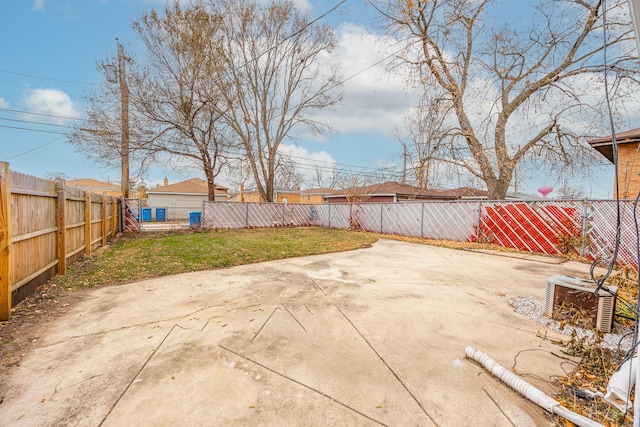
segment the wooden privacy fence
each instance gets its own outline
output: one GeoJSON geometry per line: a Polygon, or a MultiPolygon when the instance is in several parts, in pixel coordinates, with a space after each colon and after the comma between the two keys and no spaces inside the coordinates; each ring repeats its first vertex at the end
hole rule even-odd
{"type": "Polygon", "coordinates": [[[52,181],[10,171],[8,162],[0,162],[0,320],[9,320],[11,307],[21,301],[38,287],[57,274],[65,274],[68,265],[82,256],[91,254],[94,249],[107,243],[108,238],[121,230],[121,199],[104,194],[94,194],[75,188],[66,187],[64,180],[52,181]]]}

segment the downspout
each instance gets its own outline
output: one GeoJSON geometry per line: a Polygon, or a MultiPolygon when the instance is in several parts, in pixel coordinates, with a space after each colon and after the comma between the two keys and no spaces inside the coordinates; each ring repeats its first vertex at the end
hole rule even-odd
{"type": "Polygon", "coordinates": [[[605,427],[599,423],[574,412],[561,405],[559,402],[550,397],[515,374],[502,366],[489,356],[471,346],[467,346],[465,350],[465,356],[481,365],[492,374],[513,389],[534,403],[535,403],[549,412],[563,417],[580,427],[605,427]]]}

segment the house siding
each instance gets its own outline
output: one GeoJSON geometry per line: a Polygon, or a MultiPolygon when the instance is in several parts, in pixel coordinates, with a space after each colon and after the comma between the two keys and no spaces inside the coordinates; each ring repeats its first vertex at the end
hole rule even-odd
{"type": "Polygon", "coordinates": [[[307,194],[309,195],[302,194],[300,197],[300,203],[303,204],[321,204],[325,203],[323,194],[307,194]]]}
{"type": "MultiPolygon", "coordinates": [[[[245,191],[237,194],[235,199],[237,202],[258,203],[264,203],[264,201],[260,195],[258,191],[245,191]]],[[[276,199],[274,202],[281,203],[283,202],[283,198],[287,198],[287,203],[293,203],[297,204],[301,203],[301,197],[299,193],[275,192],[276,199]]]]}
{"type": "Polygon", "coordinates": [[[202,207],[203,201],[208,199],[206,195],[179,195],[167,193],[166,194],[158,193],[149,193],[147,207],[152,208],[152,215],[155,219],[156,212],[155,208],[166,208],[166,219],[170,221],[177,220],[188,220],[190,211],[201,211],[202,207]]]}
{"type": "MultiPolygon", "coordinates": [[[[622,199],[634,199],[640,191],[640,159],[638,159],[638,143],[629,143],[627,144],[622,144],[618,146],[618,172],[620,184],[620,192],[619,197],[622,199]]],[[[614,198],[615,196],[615,181],[614,183],[614,198]]]]}
{"type": "MultiPolygon", "coordinates": [[[[395,197],[391,195],[386,196],[374,196],[366,197],[358,196],[356,201],[353,203],[391,203],[395,202],[395,197]]],[[[346,196],[341,196],[337,197],[331,197],[327,198],[327,203],[333,204],[336,203],[350,203],[346,196]]]]}

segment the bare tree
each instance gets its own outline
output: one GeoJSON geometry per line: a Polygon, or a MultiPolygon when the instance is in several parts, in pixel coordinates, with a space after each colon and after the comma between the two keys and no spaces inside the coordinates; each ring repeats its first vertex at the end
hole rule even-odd
{"type": "MultiPolygon", "coordinates": [[[[115,168],[121,168],[122,153],[123,145],[121,140],[122,128],[122,106],[120,89],[117,83],[118,76],[115,65],[118,61],[117,57],[111,56],[97,62],[97,69],[102,78],[99,88],[94,91],[84,93],[83,97],[88,106],[87,111],[87,119],[68,135],[69,141],[77,152],[101,164],[115,168]]],[[[145,149],[150,136],[147,131],[148,127],[144,120],[134,111],[130,111],[129,116],[130,141],[128,149],[129,160],[133,168],[130,172],[134,181],[140,180],[153,160],[152,154],[145,149]]],[[[126,60],[129,64],[133,64],[133,58],[127,56],[126,60]]]]}
{"type": "Polygon", "coordinates": [[[195,162],[203,172],[207,180],[209,200],[215,200],[215,181],[225,164],[230,142],[226,127],[221,119],[226,112],[215,82],[221,76],[221,18],[208,12],[202,4],[196,3],[183,9],[176,1],[172,6],[165,7],[163,16],[152,10],[133,23],[134,29],[144,43],[149,62],[144,72],[137,74],[131,85],[131,100],[136,110],[154,125],[155,137],[147,149],[156,153],[165,153],[195,162]]]}
{"type": "Polygon", "coordinates": [[[273,201],[279,164],[278,150],[283,140],[292,137],[292,131],[304,125],[316,132],[322,132],[326,126],[313,120],[309,113],[332,106],[340,98],[329,90],[337,85],[337,73],[334,66],[328,62],[326,55],[336,44],[336,36],[331,28],[310,22],[309,18],[300,14],[291,1],[275,1],[265,5],[255,0],[232,0],[223,2],[211,2],[212,12],[223,17],[224,32],[225,78],[217,80],[219,91],[225,94],[226,105],[225,120],[244,147],[258,191],[265,201],[273,201]]]}
{"type": "MultiPolygon", "coordinates": [[[[570,165],[578,169],[589,163],[592,152],[584,142],[584,136],[595,131],[589,120],[584,118],[590,108],[584,95],[600,80],[603,67],[602,55],[603,47],[602,0],[541,0],[526,10],[527,5],[519,3],[518,8],[527,18],[516,17],[509,20],[514,12],[496,13],[502,3],[492,0],[455,0],[443,1],[421,0],[380,0],[375,6],[387,20],[391,29],[407,40],[408,46],[404,60],[425,77],[433,78],[439,89],[445,92],[455,114],[456,124],[449,133],[446,160],[456,166],[465,169],[485,182],[490,198],[503,199],[509,187],[515,166],[530,161],[556,168],[570,165]]],[[[624,13],[622,0],[608,1],[607,46],[610,56],[608,66],[618,80],[611,87],[619,88],[624,78],[634,78],[637,58],[633,56],[632,34],[624,13]]],[[[508,1],[504,6],[514,8],[508,1]]]]}
{"type": "Polygon", "coordinates": [[[230,158],[224,170],[225,177],[227,181],[235,190],[241,190],[247,188],[248,182],[251,186],[253,182],[252,176],[252,172],[248,161],[245,157],[241,156],[236,158],[230,158]]]}
{"type": "Polygon", "coordinates": [[[584,190],[576,187],[570,184],[566,178],[562,180],[562,184],[558,190],[558,194],[557,198],[574,200],[583,199],[587,196],[584,190]]]}
{"type": "Polygon", "coordinates": [[[274,185],[281,188],[292,189],[299,188],[304,179],[300,173],[296,169],[296,163],[292,158],[281,153],[278,153],[277,157],[276,172],[277,170],[276,176],[274,181],[274,185]]]}
{"type": "Polygon", "coordinates": [[[328,188],[335,189],[340,182],[344,182],[344,173],[335,167],[330,170],[316,166],[313,172],[313,176],[309,178],[307,184],[313,187],[324,188],[328,188]]]}
{"type": "Polygon", "coordinates": [[[349,203],[361,203],[367,201],[370,197],[376,185],[384,182],[382,176],[375,172],[371,173],[362,173],[346,174],[339,180],[338,185],[341,193],[345,195],[346,201],[349,203]]]}
{"type": "Polygon", "coordinates": [[[449,129],[446,122],[451,105],[443,98],[436,96],[428,89],[423,92],[423,97],[420,103],[412,108],[404,117],[404,128],[396,131],[396,136],[402,145],[404,161],[403,181],[407,181],[407,171],[418,188],[429,188],[433,185],[437,174],[440,158],[441,147],[447,139],[449,129]]]}

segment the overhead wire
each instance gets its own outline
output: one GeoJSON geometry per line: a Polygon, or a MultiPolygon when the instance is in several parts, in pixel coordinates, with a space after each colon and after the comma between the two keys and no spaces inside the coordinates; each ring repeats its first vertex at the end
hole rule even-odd
{"type": "Polygon", "coordinates": [[[250,63],[255,62],[265,55],[269,53],[292,38],[303,32],[312,25],[328,15],[333,12],[344,4],[348,0],[342,0],[337,4],[333,7],[321,15],[315,18],[307,23],[301,28],[294,32],[290,34],[277,43],[258,55],[250,59],[249,60],[225,73],[226,74],[215,81],[219,81],[233,73],[247,67],[250,63]]]}
{"type": "MultiPolygon", "coordinates": [[[[257,61],[261,57],[268,53],[305,30],[315,23],[332,13],[348,1],[342,0],[324,13],[305,24],[304,26],[281,40],[276,44],[250,60],[231,71],[234,72],[240,69],[246,67],[249,63],[257,61]]],[[[95,83],[77,82],[50,78],[32,75],[24,73],[16,72],[0,68],[0,72],[10,74],[17,75],[44,80],[76,84],[85,84],[98,85],[95,83]]],[[[81,118],[43,113],[30,112],[6,108],[0,108],[0,111],[5,111],[24,114],[29,114],[50,117],[61,118],[75,120],[82,120],[81,118]]],[[[6,125],[0,125],[0,128],[12,129],[65,135],[63,133],[54,131],[6,125]]],[[[14,119],[0,118],[0,120],[8,120],[26,123],[31,122],[14,119]]],[[[32,122],[35,124],[52,125],[47,123],[32,122]]],[[[53,125],[71,128],[71,126],[53,125]]]]}
{"type": "Polygon", "coordinates": [[[42,116],[56,118],[74,120],[84,120],[83,118],[79,117],[68,116],[55,114],[46,113],[38,112],[32,112],[14,109],[0,107],[0,111],[5,111],[15,113],[31,115],[42,116]]]}
{"type": "Polygon", "coordinates": [[[33,124],[45,126],[52,126],[65,128],[74,129],[74,127],[73,126],[58,124],[57,123],[43,122],[27,120],[16,119],[6,118],[0,117],[0,121],[8,121],[22,123],[33,124]]]}
{"type": "MultiPolygon", "coordinates": [[[[602,289],[614,295],[614,293],[607,289],[604,285],[605,280],[610,276],[616,264],[619,252],[621,237],[621,214],[620,189],[618,161],[618,150],[615,127],[610,98],[608,78],[607,37],[607,1],[603,0],[602,5],[603,11],[602,15],[603,27],[603,52],[605,96],[605,100],[611,133],[612,157],[614,168],[614,176],[616,207],[616,231],[614,245],[614,251],[608,264],[606,273],[600,278],[596,280],[595,275],[595,267],[599,262],[599,257],[594,261],[590,269],[591,278],[597,285],[595,292],[598,296],[598,291],[602,289]]],[[[638,314],[638,307],[640,307],[640,291],[637,297],[636,307],[633,310],[635,315],[634,328],[632,334],[632,346],[627,352],[619,365],[620,368],[623,362],[630,359],[640,343],[638,341],[640,322],[640,317],[638,314]]],[[[636,265],[640,268],[640,231],[637,215],[637,209],[640,198],[640,191],[633,202],[633,215],[635,231],[636,247],[636,265]]],[[[630,391],[634,379],[629,371],[628,386],[630,391]]],[[[640,273],[639,271],[637,283],[640,287],[640,273]]]]}
{"type": "MultiPolygon", "coordinates": [[[[362,176],[378,177],[389,170],[389,177],[400,177],[402,172],[396,171],[397,166],[378,168],[325,161],[328,164],[345,166],[339,169],[334,166],[327,166],[322,171],[331,172],[335,170],[345,173],[354,173],[353,169],[357,169],[356,174],[362,176]]],[[[249,63],[254,62],[261,57],[307,29],[307,28],[341,7],[347,0],[342,1],[295,32],[289,35],[270,48],[243,64],[235,68],[232,72],[248,66],[249,63]]],[[[407,48],[403,48],[396,51],[324,89],[318,95],[328,92],[340,86],[344,83],[360,75],[395,56],[407,48]]],[[[0,111],[72,120],[84,120],[81,118],[54,114],[31,112],[7,108],[0,108],[0,111]]],[[[65,135],[65,133],[51,130],[5,125],[0,125],[0,128],[22,130],[65,135]]],[[[73,126],[62,125],[42,122],[3,118],[1,120],[29,123],[46,126],[55,126],[73,129],[73,126]]],[[[53,81],[72,83],[68,81],[34,76],[0,69],[2,72],[53,81]]],[[[314,164],[295,162],[298,168],[304,170],[315,170],[319,167],[314,164]]],[[[286,155],[286,157],[318,163],[323,161],[298,156],[286,155]]],[[[32,152],[53,142],[51,141],[27,152],[32,152]]],[[[281,114],[281,115],[300,106],[296,105],[291,107],[281,114]]]]}
{"type": "Polygon", "coordinates": [[[53,130],[39,129],[23,127],[6,125],[0,125],[0,128],[4,128],[18,130],[22,130],[36,132],[47,133],[63,135],[67,135],[67,133],[53,130]]]}
{"type": "Polygon", "coordinates": [[[43,144],[39,146],[21,153],[4,159],[5,162],[30,153],[44,147],[53,143],[62,138],[65,135],[61,135],[48,142],[43,144]]]}
{"type": "MultiPolygon", "coordinates": [[[[619,252],[621,233],[621,215],[619,189],[618,152],[616,134],[610,98],[608,79],[607,34],[607,13],[606,15],[607,4],[606,0],[603,0],[602,4],[603,10],[602,16],[603,24],[603,66],[605,97],[605,102],[607,107],[609,123],[612,137],[612,156],[614,167],[615,199],[616,197],[616,230],[614,246],[614,251],[608,264],[606,273],[598,279],[595,279],[593,265],[591,269],[591,277],[597,285],[596,290],[596,294],[604,287],[604,283],[611,274],[615,266],[619,252]]],[[[594,263],[599,262],[597,258],[594,263]]]]}
{"type": "Polygon", "coordinates": [[[0,73],[10,74],[37,79],[48,81],[52,81],[62,83],[82,85],[98,85],[98,83],[83,82],[66,80],[50,78],[46,77],[39,76],[18,72],[8,70],[4,69],[0,69],[0,73]]]}

